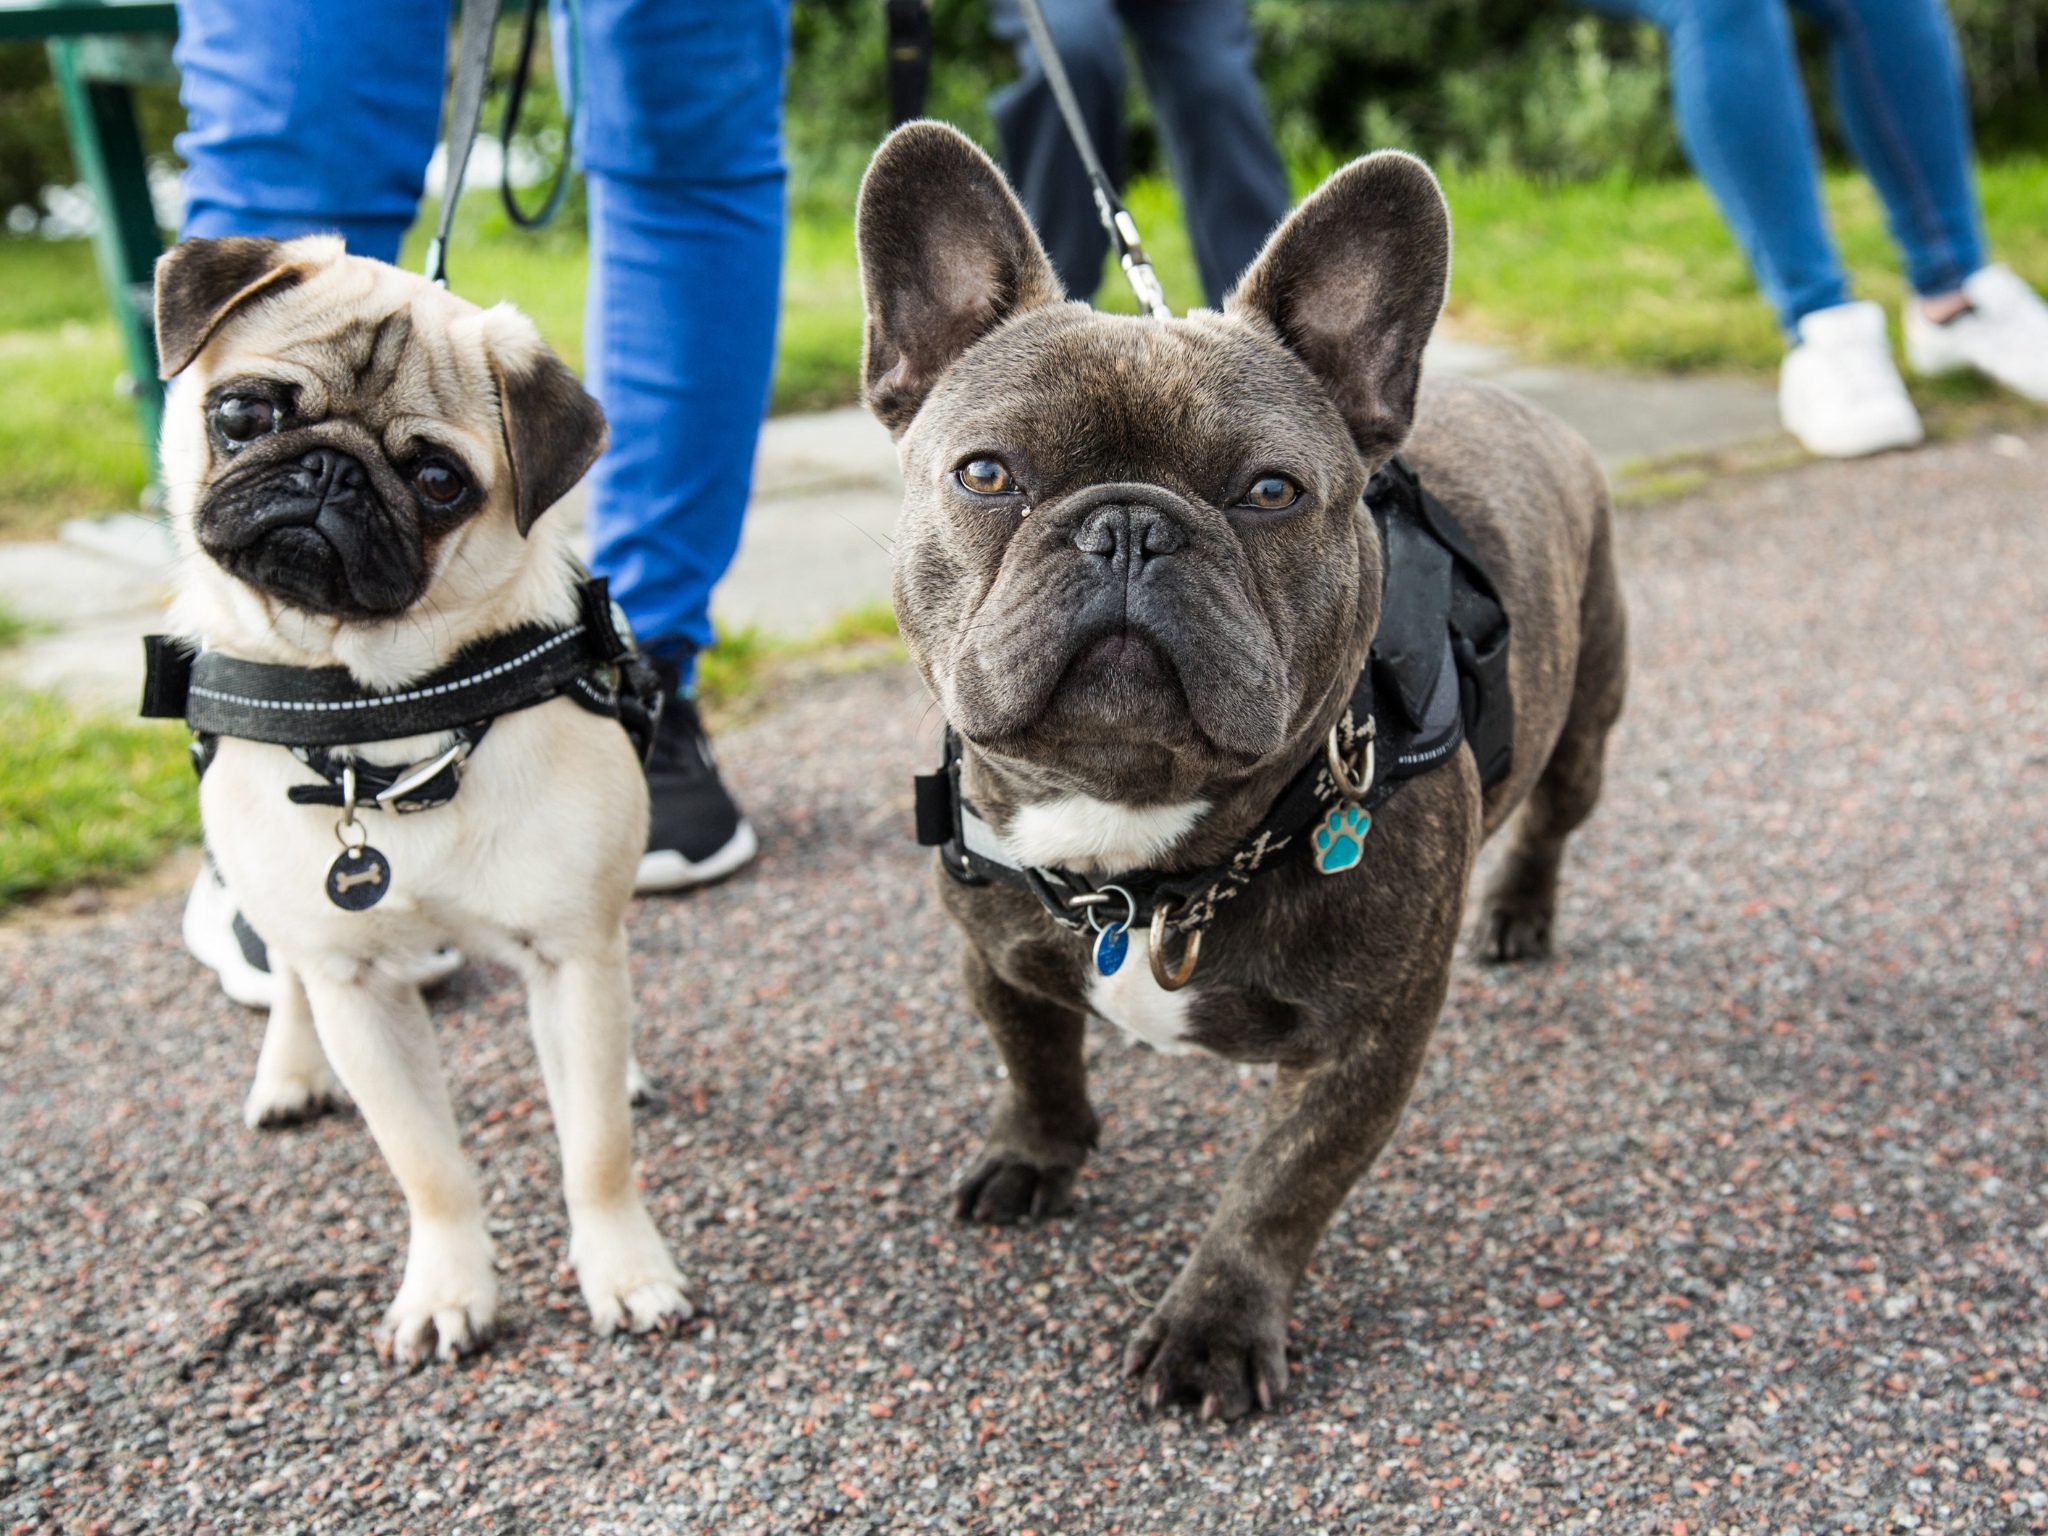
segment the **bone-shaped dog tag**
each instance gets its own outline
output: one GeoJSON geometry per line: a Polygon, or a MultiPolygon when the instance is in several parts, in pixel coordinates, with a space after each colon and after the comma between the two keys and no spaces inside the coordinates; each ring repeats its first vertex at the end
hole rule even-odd
{"type": "Polygon", "coordinates": [[[365,844],[358,848],[344,850],[331,865],[326,878],[326,893],[337,906],[353,911],[363,911],[375,905],[388,891],[391,875],[389,862],[381,852],[365,844]]]}

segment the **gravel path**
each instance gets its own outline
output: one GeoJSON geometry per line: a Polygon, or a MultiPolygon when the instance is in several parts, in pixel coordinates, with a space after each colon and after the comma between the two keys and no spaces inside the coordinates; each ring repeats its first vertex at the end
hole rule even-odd
{"type": "Polygon", "coordinates": [[[1112,1374],[1124,1338],[1179,1264],[1252,1124],[1260,1074],[1098,1039],[1093,1051],[1106,1137],[1074,1220],[990,1232],[939,1215],[995,1088],[993,1054],[962,1007],[924,861],[907,842],[907,774],[930,755],[935,720],[902,668],[825,681],[728,737],[723,754],[764,835],[759,866],[720,889],[641,906],[633,920],[644,1059],[663,1087],[637,1128],[646,1189],[708,1312],[679,1337],[595,1343],[565,1265],[552,1129],[508,974],[476,968],[437,999],[436,1016],[505,1261],[502,1337],[474,1362],[398,1375],[366,1347],[404,1238],[397,1191],[352,1115],[258,1137],[236,1119],[261,1020],[224,1003],[176,947],[176,903],[159,899],[66,934],[13,931],[0,946],[0,1530],[941,1531],[1123,1534],[1316,1530],[1994,1531],[2047,1529],[2048,1155],[2040,1047],[2048,827],[2048,437],[2020,459],[1975,443],[1738,483],[1625,519],[1638,669],[1603,808],[1575,846],[1555,964],[1459,970],[1426,1079],[1396,1143],[1332,1229],[1298,1301],[1295,1394],[1280,1413],[1224,1428],[1141,1414],[1112,1374]]]}

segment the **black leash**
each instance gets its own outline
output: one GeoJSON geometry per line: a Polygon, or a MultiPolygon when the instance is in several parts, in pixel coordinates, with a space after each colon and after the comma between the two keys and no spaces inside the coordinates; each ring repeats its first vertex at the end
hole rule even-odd
{"type": "MultiPolygon", "coordinates": [[[[482,122],[492,46],[503,0],[464,0],[446,135],[447,161],[435,233],[424,260],[424,274],[443,287],[448,281],[446,254],[466,170],[482,122]]],[[[542,0],[526,0],[526,14],[517,68],[511,80],[501,141],[505,160],[499,189],[509,216],[522,228],[536,228],[553,218],[565,199],[571,163],[575,100],[565,114],[565,139],[553,186],[540,211],[531,215],[518,206],[510,185],[510,141],[523,106],[542,0]]],[[[569,13],[572,50],[576,45],[577,18],[572,0],[569,13]]],[[[572,51],[572,80],[576,74],[572,51]]]]}
{"type": "Polygon", "coordinates": [[[573,132],[581,94],[580,21],[576,0],[565,0],[570,56],[569,78],[572,92],[563,114],[563,143],[553,182],[539,210],[531,213],[520,207],[512,189],[510,149],[525,99],[542,0],[527,0],[518,61],[510,83],[501,133],[505,153],[500,182],[501,200],[509,218],[520,228],[537,229],[549,223],[559,211],[566,197],[573,157],[573,132]]]}
{"type": "Polygon", "coordinates": [[[1038,0],[1016,0],[1060,112],[1090,180],[1098,214],[1143,312],[1153,319],[1173,318],[1161,285],[1144,252],[1136,224],[1120,200],[1092,142],[1078,102],[1038,0]]]}

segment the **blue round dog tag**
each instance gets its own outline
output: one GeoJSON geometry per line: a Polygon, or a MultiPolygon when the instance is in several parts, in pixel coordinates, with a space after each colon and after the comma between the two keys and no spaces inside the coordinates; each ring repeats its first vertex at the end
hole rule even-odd
{"type": "Polygon", "coordinates": [[[1093,953],[1093,960],[1098,973],[1104,977],[1114,976],[1123,964],[1129,949],[1128,926],[1120,924],[1099,930],[1093,953]]]}
{"type": "Polygon", "coordinates": [[[326,892],[335,905],[350,911],[363,911],[377,904],[389,889],[391,874],[389,862],[381,852],[365,844],[357,849],[344,849],[331,866],[326,877],[326,892]]]}

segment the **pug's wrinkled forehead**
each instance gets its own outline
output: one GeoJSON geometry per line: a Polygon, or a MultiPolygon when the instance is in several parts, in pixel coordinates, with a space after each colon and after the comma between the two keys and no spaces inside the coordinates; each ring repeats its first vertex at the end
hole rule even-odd
{"type": "Polygon", "coordinates": [[[162,373],[177,380],[165,448],[192,484],[191,522],[199,545],[231,574],[292,606],[348,619],[390,615],[417,602],[432,574],[436,552],[457,527],[497,510],[522,534],[582,476],[606,442],[602,411],[524,317],[506,305],[484,310],[409,272],[347,253],[333,236],[286,241],[239,239],[185,242],[163,257],[157,269],[157,332],[162,373]]]}

